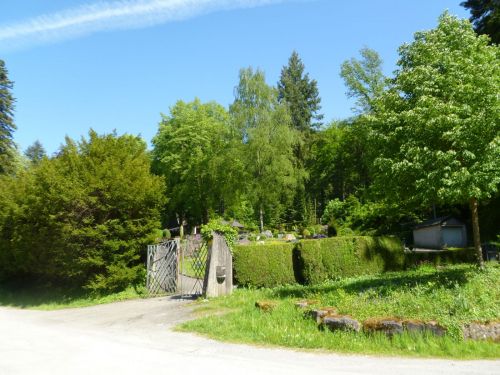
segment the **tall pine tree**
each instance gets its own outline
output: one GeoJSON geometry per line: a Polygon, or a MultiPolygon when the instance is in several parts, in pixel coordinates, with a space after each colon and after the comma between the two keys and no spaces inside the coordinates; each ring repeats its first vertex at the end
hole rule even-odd
{"type": "Polygon", "coordinates": [[[304,65],[296,51],[293,51],[287,65],[282,68],[280,80],[277,85],[279,93],[278,98],[280,102],[286,102],[289,106],[293,126],[298,130],[304,133],[310,132],[320,126],[323,115],[319,113],[321,108],[320,104],[321,100],[319,96],[317,85],[317,81],[310,79],[308,73],[304,73],[304,65]]]}
{"type": "Polygon", "coordinates": [[[13,82],[8,79],[8,72],[5,66],[5,62],[0,59],[0,174],[5,174],[11,170],[13,162],[15,147],[13,140],[13,133],[16,128],[13,119],[14,104],[15,100],[11,93],[13,86],[13,82]]]}
{"type": "MultiPolygon", "coordinates": [[[[308,146],[312,133],[320,127],[323,116],[320,112],[320,98],[316,80],[310,80],[308,73],[304,73],[304,65],[296,51],[293,51],[290,57],[287,65],[282,68],[280,80],[277,85],[278,91],[278,100],[288,106],[291,117],[291,122],[293,127],[301,133],[301,142],[297,143],[294,150],[295,160],[298,170],[302,170],[306,163],[308,146]]],[[[307,218],[316,215],[309,212],[307,207],[313,204],[307,204],[306,195],[304,185],[304,173],[297,180],[297,185],[294,200],[294,204],[287,214],[288,220],[295,221],[309,221],[307,218]]]]}
{"type": "Polygon", "coordinates": [[[492,43],[499,44],[500,42],[500,0],[468,0],[462,2],[461,5],[467,9],[469,9],[471,13],[470,21],[473,25],[476,32],[481,35],[486,34],[490,36],[492,43]]]}
{"type": "Polygon", "coordinates": [[[36,140],[35,142],[26,149],[24,153],[26,157],[30,160],[32,164],[36,165],[40,163],[41,160],[47,156],[46,152],[43,146],[39,140],[36,140]]]}

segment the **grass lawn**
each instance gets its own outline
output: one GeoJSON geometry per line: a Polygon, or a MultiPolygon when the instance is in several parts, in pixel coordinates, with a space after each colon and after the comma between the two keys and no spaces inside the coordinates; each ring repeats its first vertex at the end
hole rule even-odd
{"type": "Polygon", "coordinates": [[[500,343],[463,340],[460,327],[465,323],[475,321],[498,320],[500,316],[500,266],[492,263],[483,273],[469,265],[459,265],[436,269],[428,266],[411,271],[386,273],[381,275],[342,279],[315,286],[287,286],[271,289],[238,289],[230,296],[199,302],[199,311],[205,315],[196,320],[185,323],[177,327],[181,331],[196,332],[209,337],[225,341],[306,349],[323,349],[337,352],[428,357],[443,357],[459,359],[500,358],[500,343]],[[361,333],[332,332],[319,330],[315,322],[304,316],[304,312],[294,306],[295,301],[305,298],[319,300],[319,306],[335,306],[341,314],[351,315],[361,322],[369,317],[394,317],[425,320],[435,320],[448,328],[448,334],[440,338],[427,335],[396,335],[391,339],[383,335],[368,335],[361,333]],[[272,300],[278,303],[275,310],[268,313],[259,310],[253,306],[257,300],[272,300]]]}
{"type": "Polygon", "coordinates": [[[0,306],[6,306],[31,309],[44,310],[54,310],[58,309],[83,307],[126,300],[147,297],[147,292],[145,287],[130,287],[123,291],[99,296],[91,295],[64,289],[51,287],[38,288],[28,287],[24,287],[0,286],[0,306]]]}

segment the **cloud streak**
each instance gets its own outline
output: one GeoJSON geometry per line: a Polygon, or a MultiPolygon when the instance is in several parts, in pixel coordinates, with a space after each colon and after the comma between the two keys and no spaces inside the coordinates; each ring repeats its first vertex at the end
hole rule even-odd
{"type": "Polygon", "coordinates": [[[20,22],[0,26],[0,50],[11,50],[24,49],[35,45],[60,42],[65,40],[78,38],[98,32],[123,29],[142,28],[170,22],[184,20],[212,12],[244,8],[251,8],[284,2],[290,0],[117,0],[110,1],[90,3],[55,13],[43,15],[20,22]]]}

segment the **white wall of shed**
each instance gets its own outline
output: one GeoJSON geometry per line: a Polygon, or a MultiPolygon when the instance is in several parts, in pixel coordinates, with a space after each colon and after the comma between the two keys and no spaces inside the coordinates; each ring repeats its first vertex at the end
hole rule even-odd
{"type": "Polygon", "coordinates": [[[437,225],[415,229],[413,232],[414,240],[414,247],[418,248],[422,248],[437,249],[441,248],[442,243],[441,242],[441,237],[440,226],[437,225]]]}
{"type": "Polygon", "coordinates": [[[448,227],[441,227],[442,238],[442,242],[443,246],[446,245],[446,247],[464,247],[467,245],[466,238],[465,228],[461,226],[455,227],[452,226],[448,227]]]}

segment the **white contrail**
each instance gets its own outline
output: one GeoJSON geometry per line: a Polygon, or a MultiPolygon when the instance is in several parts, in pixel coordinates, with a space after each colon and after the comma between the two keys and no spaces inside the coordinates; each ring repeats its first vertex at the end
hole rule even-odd
{"type": "Polygon", "coordinates": [[[250,8],[283,2],[288,0],[116,0],[114,1],[95,2],[55,13],[43,15],[21,22],[10,24],[0,25],[0,50],[19,49],[38,44],[56,42],[79,37],[93,33],[106,30],[146,27],[163,23],[191,18],[200,15],[216,11],[243,8],[250,8]]]}

